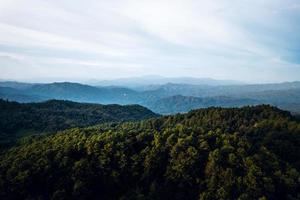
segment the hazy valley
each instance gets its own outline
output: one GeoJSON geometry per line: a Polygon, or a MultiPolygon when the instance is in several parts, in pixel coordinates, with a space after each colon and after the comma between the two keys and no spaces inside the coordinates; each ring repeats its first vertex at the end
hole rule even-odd
{"type": "Polygon", "coordinates": [[[181,112],[187,112],[192,109],[202,108],[215,106],[216,107],[238,107],[248,105],[268,104],[273,105],[296,114],[300,112],[300,82],[291,82],[271,84],[254,84],[218,85],[207,83],[203,85],[195,85],[175,83],[169,83],[161,85],[146,85],[142,86],[136,85],[135,89],[131,89],[132,85],[117,86],[117,82],[111,86],[93,86],[84,84],[65,82],[42,84],[31,84],[15,82],[0,82],[0,97],[11,101],[24,102],[40,102],[52,99],[63,100],[67,100],[86,103],[113,104],[138,104],[146,107],[159,114],[169,114],[181,112]]]}

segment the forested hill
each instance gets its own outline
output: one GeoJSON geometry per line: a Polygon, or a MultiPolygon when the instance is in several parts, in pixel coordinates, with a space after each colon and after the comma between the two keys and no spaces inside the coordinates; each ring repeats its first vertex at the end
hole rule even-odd
{"type": "Polygon", "coordinates": [[[18,137],[35,133],[49,132],[53,132],[73,127],[80,127],[92,125],[105,122],[118,122],[134,120],[140,120],[159,116],[148,109],[138,105],[130,105],[126,106],[114,105],[86,104],[88,103],[77,103],[69,101],[53,100],[40,103],[28,103],[24,104],[15,102],[11,102],[0,100],[0,141],[2,145],[6,144],[18,137]]]}
{"type": "Polygon", "coordinates": [[[289,114],[271,106],[256,106],[231,109],[211,108],[192,111],[186,114],[180,114],[142,121],[107,125],[99,125],[87,128],[77,128],[25,142],[19,146],[8,151],[0,157],[0,199],[179,199],[236,199],[251,200],[300,199],[300,123],[289,114]]]}

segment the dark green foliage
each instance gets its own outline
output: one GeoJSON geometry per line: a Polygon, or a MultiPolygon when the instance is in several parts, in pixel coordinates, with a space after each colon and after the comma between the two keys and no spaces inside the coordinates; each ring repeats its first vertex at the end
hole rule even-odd
{"type": "Polygon", "coordinates": [[[17,137],[34,134],[54,132],[74,127],[80,127],[92,125],[105,122],[118,122],[145,119],[158,116],[148,109],[138,105],[130,105],[126,106],[114,105],[87,104],[65,101],[53,100],[41,103],[34,103],[22,104],[15,102],[9,102],[0,99],[0,140],[2,147],[14,142],[17,137]]]}
{"type": "Polygon", "coordinates": [[[11,149],[0,157],[0,199],[202,199],[250,199],[291,199],[300,199],[300,124],[287,113],[270,106],[257,106],[238,109],[230,109],[212,108],[192,111],[187,114],[181,114],[138,122],[130,122],[118,124],[106,124],[85,128],[77,128],[51,135],[26,141],[21,145],[11,149]]]}

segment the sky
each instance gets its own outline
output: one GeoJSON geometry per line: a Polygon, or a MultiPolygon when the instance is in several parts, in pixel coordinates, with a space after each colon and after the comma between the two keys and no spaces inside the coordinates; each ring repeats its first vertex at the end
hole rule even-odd
{"type": "Polygon", "coordinates": [[[189,76],[193,77],[235,80],[249,82],[279,82],[300,80],[300,0],[148,0],[91,0],[87,1],[79,0],[0,0],[0,79],[5,80],[37,81],[50,80],[57,81],[96,80],[111,79],[135,76],[157,75],[169,77],[189,76]]]}

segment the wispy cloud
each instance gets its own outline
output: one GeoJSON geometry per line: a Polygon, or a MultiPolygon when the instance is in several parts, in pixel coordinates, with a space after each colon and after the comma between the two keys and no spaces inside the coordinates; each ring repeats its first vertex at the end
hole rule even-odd
{"type": "Polygon", "coordinates": [[[173,0],[118,0],[114,1],[94,0],[87,2],[76,0],[72,1],[46,0],[0,0],[0,67],[1,73],[0,78],[6,79],[23,78],[35,78],[43,76],[90,79],[91,78],[111,78],[155,74],[167,76],[192,76],[253,81],[275,81],[300,80],[300,24],[299,3],[294,0],[268,0],[264,1],[254,0],[235,1],[173,0]]]}

